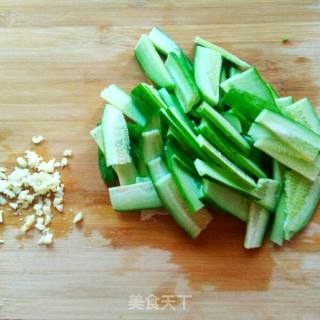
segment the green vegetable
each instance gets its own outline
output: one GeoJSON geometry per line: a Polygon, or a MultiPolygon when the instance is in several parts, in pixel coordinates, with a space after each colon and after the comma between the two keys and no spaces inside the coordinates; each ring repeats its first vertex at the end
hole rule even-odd
{"type": "Polygon", "coordinates": [[[99,147],[98,149],[98,162],[99,170],[102,180],[108,185],[113,185],[115,182],[117,178],[116,174],[113,168],[111,167],[107,167],[106,165],[106,161],[103,153],[99,147]]]}
{"type": "Polygon", "coordinates": [[[276,98],[275,100],[277,105],[280,110],[281,110],[285,109],[283,108],[290,105],[294,103],[292,96],[289,96],[287,97],[276,98]]]}
{"type": "Polygon", "coordinates": [[[147,35],[142,35],[136,45],[135,50],[135,55],[140,65],[149,78],[159,87],[164,87],[170,89],[174,89],[174,83],[168,72],[165,67],[163,62],[160,57],[153,45],[151,41],[147,35]]]}

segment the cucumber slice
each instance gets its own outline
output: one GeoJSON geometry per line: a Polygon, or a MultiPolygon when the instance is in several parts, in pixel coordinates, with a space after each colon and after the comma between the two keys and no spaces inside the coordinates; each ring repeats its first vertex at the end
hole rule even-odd
{"type": "Polygon", "coordinates": [[[159,27],[153,27],[148,36],[151,40],[153,44],[160,53],[164,55],[168,55],[170,52],[174,51],[179,50],[179,46],[165,33],[158,28],[159,27]]]}
{"type": "Polygon", "coordinates": [[[148,182],[141,182],[137,184],[133,184],[126,186],[121,186],[109,188],[109,195],[112,206],[114,210],[121,211],[125,211],[145,209],[150,209],[163,207],[162,203],[152,182],[150,181],[148,182]]]}
{"type": "Polygon", "coordinates": [[[281,183],[285,182],[284,181],[284,175],[286,171],[286,167],[282,164],[276,160],[274,159],[273,158],[272,167],[272,175],[273,179],[281,183]]]}
{"type": "Polygon", "coordinates": [[[151,182],[151,181],[150,177],[146,176],[138,176],[136,179],[136,184],[141,183],[147,182],[151,182]]]}
{"type": "Polygon", "coordinates": [[[255,68],[251,68],[230,78],[225,81],[221,84],[222,89],[227,93],[232,87],[245,92],[249,92],[250,94],[255,96],[266,102],[271,106],[272,106],[277,110],[273,96],[268,87],[261,77],[257,70],[255,68]]]}
{"type": "Polygon", "coordinates": [[[131,94],[132,98],[134,102],[141,110],[146,116],[148,118],[149,118],[155,114],[158,113],[161,108],[166,108],[165,104],[162,100],[157,90],[152,86],[145,83],[141,83],[132,89],[131,94]]]}
{"type": "Polygon", "coordinates": [[[233,63],[241,68],[245,69],[250,68],[250,65],[236,56],[232,54],[226,50],[201,38],[197,36],[194,41],[197,45],[205,47],[213,50],[221,54],[223,58],[233,63]]]}
{"type": "Polygon", "coordinates": [[[196,177],[190,170],[189,168],[184,165],[184,161],[180,159],[177,155],[172,155],[174,156],[167,157],[168,161],[168,165],[175,181],[182,195],[185,200],[190,212],[194,214],[204,207],[203,203],[200,199],[201,191],[200,193],[201,187],[201,180],[196,177]]]}
{"type": "Polygon", "coordinates": [[[288,240],[296,233],[305,227],[312,217],[316,209],[318,203],[320,199],[320,177],[317,177],[316,179],[308,189],[308,193],[304,200],[302,205],[299,210],[294,213],[291,212],[287,214],[286,219],[284,226],[285,239],[288,240]]]}
{"type": "Polygon", "coordinates": [[[320,147],[320,136],[309,129],[300,124],[286,118],[276,113],[272,112],[268,110],[264,110],[258,116],[255,121],[263,126],[277,136],[277,137],[296,151],[297,155],[309,162],[313,161],[319,153],[320,147]]]}
{"type": "Polygon", "coordinates": [[[179,102],[175,96],[175,95],[169,93],[165,88],[161,88],[159,91],[160,96],[167,106],[167,107],[172,108],[177,108],[182,110],[182,108],[179,103],[179,102]]]}
{"type": "Polygon", "coordinates": [[[193,217],[189,211],[183,199],[180,195],[177,187],[171,174],[168,174],[155,181],[155,186],[158,192],[160,198],[162,202],[176,222],[193,238],[196,238],[200,233],[212,219],[211,215],[208,212],[204,211],[198,213],[193,217]]]}
{"type": "Polygon", "coordinates": [[[270,212],[264,208],[260,207],[260,206],[253,202],[252,201],[249,212],[249,216],[247,224],[244,246],[247,249],[252,249],[260,247],[262,245],[263,239],[267,229],[268,223],[270,219],[270,212]]]}
{"type": "Polygon", "coordinates": [[[314,108],[308,98],[303,98],[291,105],[284,107],[285,113],[289,118],[297,122],[301,123],[301,124],[315,132],[315,133],[320,134],[320,122],[319,118],[316,113],[314,108]]]}
{"type": "Polygon", "coordinates": [[[106,105],[103,112],[102,121],[102,129],[104,145],[104,153],[106,158],[106,162],[107,166],[118,165],[124,164],[132,162],[132,159],[130,153],[130,144],[128,130],[126,122],[122,112],[117,109],[111,105],[106,105]]]}
{"type": "Polygon", "coordinates": [[[242,72],[233,66],[232,65],[229,69],[229,78],[230,78],[242,72]]]}
{"type": "Polygon", "coordinates": [[[274,220],[270,237],[270,240],[280,246],[282,246],[284,241],[284,225],[286,217],[286,197],[285,192],[282,192],[279,202],[276,209],[274,220]]]}
{"type": "Polygon", "coordinates": [[[203,183],[203,193],[206,200],[210,203],[226,212],[231,214],[236,217],[242,221],[246,222],[248,221],[248,217],[251,201],[239,193],[229,188],[208,180],[204,178],[203,183]]]}
{"type": "Polygon", "coordinates": [[[141,135],[143,131],[143,127],[140,126],[140,125],[133,123],[127,123],[127,124],[129,135],[130,140],[131,144],[134,144],[139,145],[140,139],[141,139],[141,135]]]}
{"type": "Polygon", "coordinates": [[[162,155],[163,144],[159,130],[150,130],[152,131],[147,131],[142,134],[142,151],[144,162],[147,164],[152,160],[162,155]]]}
{"type": "Polygon", "coordinates": [[[166,68],[165,67],[163,62],[153,45],[152,42],[147,35],[142,35],[139,40],[135,47],[135,55],[140,65],[149,78],[159,87],[164,87],[168,89],[173,89],[175,85],[166,68]]]}
{"type": "Polygon", "coordinates": [[[189,145],[184,143],[184,138],[179,131],[178,131],[172,127],[170,127],[167,133],[167,135],[168,141],[172,141],[177,147],[180,150],[185,153],[188,157],[192,157],[193,155],[192,149],[191,149],[187,146],[189,145]]]}
{"type": "Polygon", "coordinates": [[[106,165],[106,161],[103,153],[101,149],[99,147],[98,150],[98,161],[99,171],[102,179],[106,185],[112,185],[116,182],[117,178],[116,174],[113,168],[111,167],[107,167],[106,165]]]}
{"type": "Polygon", "coordinates": [[[279,109],[282,110],[283,108],[288,106],[294,103],[293,98],[292,96],[288,96],[286,97],[276,98],[275,101],[279,109]]]}
{"type": "Polygon", "coordinates": [[[194,154],[190,154],[190,155],[183,152],[173,141],[169,140],[166,143],[165,148],[166,162],[169,163],[171,158],[175,157],[176,155],[179,159],[179,160],[190,172],[192,174],[197,177],[197,174],[194,166],[194,162],[195,158],[194,154]]]}
{"type": "Polygon", "coordinates": [[[148,167],[152,181],[154,182],[160,179],[169,174],[169,171],[165,163],[162,159],[161,157],[158,157],[148,162],[148,167]]]}
{"type": "Polygon", "coordinates": [[[225,64],[223,61],[220,74],[220,84],[225,81],[228,77],[227,76],[227,69],[225,64]]]}
{"type": "Polygon", "coordinates": [[[280,140],[273,134],[263,127],[255,123],[250,128],[249,134],[255,141],[254,146],[267,154],[286,166],[299,173],[310,180],[314,181],[316,177],[320,172],[320,157],[319,155],[313,163],[307,162],[302,159],[295,156],[296,152],[291,147],[284,143],[280,140]]]}
{"type": "Polygon", "coordinates": [[[198,89],[193,79],[193,76],[188,68],[187,64],[174,52],[170,52],[165,62],[165,65],[169,73],[173,79],[175,83],[175,93],[177,97],[179,102],[186,113],[190,111],[195,104],[200,100],[200,94],[198,89]]]}
{"type": "Polygon", "coordinates": [[[274,87],[273,87],[271,83],[267,82],[266,83],[266,84],[270,91],[272,95],[275,100],[278,98],[279,98],[279,96],[277,92],[274,87]]]}
{"type": "Polygon", "coordinates": [[[112,84],[101,92],[101,97],[105,100],[110,104],[117,108],[124,114],[129,118],[138,124],[142,126],[146,125],[146,119],[143,113],[139,109],[133,102],[131,97],[124,91],[114,84],[112,84]]]}
{"type": "Polygon", "coordinates": [[[114,169],[118,177],[120,185],[123,186],[127,185],[134,184],[138,175],[138,173],[134,163],[132,162],[127,163],[117,165],[113,165],[113,169],[114,169]]]}
{"type": "Polygon", "coordinates": [[[235,165],[218,150],[207,141],[203,136],[199,135],[197,138],[198,143],[200,147],[205,153],[208,157],[223,168],[237,179],[244,187],[249,189],[257,187],[256,186],[256,184],[254,180],[235,165]]]}
{"type": "Polygon", "coordinates": [[[217,52],[207,48],[199,46],[197,46],[195,50],[194,65],[194,74],[196,83],[204,100],[209,104],[214,106],[218,104],[219,100],[219,92],[220,76],[222,64],[222,56],[217,52]]]}
{"type": "Polygon", "coordinates": [[[209,120],[212,124],[223,132],[227,138],[242,150],[243,152],[248,153],[250,152],[251,147],[249,144],[231,124],[222,116],[215,110],[210,106],[207,103],[203,102],[198,108],[199,113],[209,120]]]}
{"type": "Polygon", "coordinates": [[[229,111],[227,112],[222,112],[220,113],[225,119],[226,120],[241,134],[242,132],[242,126],[241,122],[237,116],[229,111]]]}
{"type": "Polygon", "coordinates": [[[196,159],[194,163],[196,169],[198,173],[201,177],[205,177],[223,184],[235,190],[237,190],[244,193],[248,193],[248,192],[247,188],[242,186],[238,181],[222,168],[211,163],[210,162],[210,166],[206,163],[200,159],[196,159]]]}
{"type": "Polygon", "coordinates": [[[90,133],[92,137],[96,143],[103,154],[104,154],[104,145],[103,138],[102,127],[103,126],[99,125],[98,126],[90,131],[90,133]]]}
{"type": "Polygon", "coordinates": [[[239,152],[238,150],[228,143],[227,139],[220,135],[209,125],[207,121],[203,119],[200,124],[198,128],[200,133],[215,147],[226,156],[241,169],[250,174],[255,176],[259,178],[266,178],[267,176],[265,172],[253,161],[239,152]]]}

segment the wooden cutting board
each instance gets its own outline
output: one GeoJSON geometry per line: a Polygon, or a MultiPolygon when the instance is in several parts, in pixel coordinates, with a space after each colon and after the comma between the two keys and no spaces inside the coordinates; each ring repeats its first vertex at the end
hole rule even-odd
{"type": "Polygon", "coordinates": [[[0,163],[12,167],[17,156],[31,148],[47,158],[52,157],[59,159],[64,148],[71,148],[75,153],[69,167],[62,172],[66,187],[65,213],[57,216],[52,226],[55,236],[54,246],[47,248],[36,245],[39,235],[35,230],[22,240],[14,239],[21,221],[6,210],[5,223],[1,228],[1,237],[5,242],[0,248],[0,319],[138,319],[184,319],[188,320],[205,319],[320,319],[320,214],[316,215],[312,222],[304,232],[282,248],[275,248],[267,242],[262,249],[248,252],[243,249],[244,225],[231,217],[217,213],[208,229],[194,242],[166,216],[155,216],[143,222],[139,213],[117,214],[110,206],[106,189],[100,179],[97,167],[97,148],[88,134],[100,118],[103,103],[98,94],[106,86],[114,82],[127,90],[145,78],[133,57],[133,47],[141,33],[148,32],[152,26],[158,25],[173,37],[191,54],[193,37],[198,35],[222,45],[257,67],[266,79],[272,82],[282,95],[292,95],[297,99],[308,95],[316,105],[320,105],[320,1],[239,1],[158,1],[132,0],[126,1],[86,0],[1,0],[0,5],[0,140],[0,163]],[[80,210],[86,215],[81,228],[74,227],[71,221],[74,213],[80,210]],[[32,146],[31,137],[37,134],[43,134],[46,140],[41,146],[32,146]],[[153,309],[151,294],[160,301],[161,310],[153,309]],[[289,42],[283,45],[280,38],[284,35],[289,35],[289,42]]]}

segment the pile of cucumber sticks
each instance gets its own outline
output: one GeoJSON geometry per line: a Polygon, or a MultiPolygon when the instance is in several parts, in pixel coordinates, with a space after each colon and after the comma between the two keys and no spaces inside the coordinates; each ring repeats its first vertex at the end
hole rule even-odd
{"type": "Polygon", "coordinates": [[[263,80],[256,69],[226,50],[199,37],[195,38],[194,59],[191,63],[183,50],[167,35],[158,28],[153,28],[148,35],[142,35],[135,47],[135,55],[140,65],[153,84],[139,83],[129,94],[113,84],[102,91],[101,96],[107,103],[104,109],[101,122],[91,133],[99,148],[99,167],[104,180],[109,186],[119,182],[120,186],[109,187],[110,199],[114,210],[125,211],[165,207],[176,222],[194,239],[208,224],[212,218],[206,207],[211,205],[230,214],[246,223],[245,248],[258,248],[261,244],[270,224],[271,228],[270,240],[279,245],[290,239],[310,221],[320,197],[320,120],[307,97],[295,102],[292,97],[280,97],[270,83],[263,80]]]}

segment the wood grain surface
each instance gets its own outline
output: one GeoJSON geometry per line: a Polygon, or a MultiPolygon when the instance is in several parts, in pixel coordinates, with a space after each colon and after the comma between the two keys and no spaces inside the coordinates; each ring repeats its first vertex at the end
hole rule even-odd
{"type": "Polygon", "coordinates": [[[297,99],[308,95],[316,105],[320,106],[320,2],[303,0],[227,1],[156,1],[134,0],[125,1],[89,0],[0,0],[0,163],[12,167],[16,157],[27,149],[35,149],[45,157],[59,157],[66,146],[75,152],[70,166],[62,172],[66,187],[66,212],[56,217],[52,226],[55,236],[54,246],[47,248],[36,245],[39,234],[34,230],[23,241],[15,238],[20,221],[9,212],[5,212],[5,224],[0,227],[0,237],[6,241],[0,248],[0,319],[89,319],[184,320],[212,319],[296,319],[315,320],[320,318],[320,214],[316,215],[312,222],[304,232],[282,248],[277,248],[267,243],[262,249],[248,252],[243,249],[244,225],[231,217],[217,213],[208,229],[194,242],[166,216],[156,216],[147,221],[141,221],[140,213],[118,214],[111,209],[106,188],[100,179],[97,167],[97,150],[88,133],[99,119],[104,102],[99,97],[100,91],[107,85],[115,83],[128,90],[136,83],[145,79],[133,56],[133,47],[139,36],[156,24],[169,33],[191,54],[193,37],[198,35],[222,45],[257,67],[266,79],[272,82],[282,95],[292,95],[297,99]],[[143,298],[153,294],[159,297],[166,295],[192,295],[183,311],[181,302],[176,301],[173,307],[160,310],[129,310],[129,296],[140,294],[143,298]],[[71,223],[74,212],[82,210],[85,215],[84,223],[78,229],[71,223]],[[31,137],[37,134],[45,135],[46,143],[36,147],[31,144],[31,137]],[[289,35],[288,44],[281,44],[282,35],[289,35]]]}

